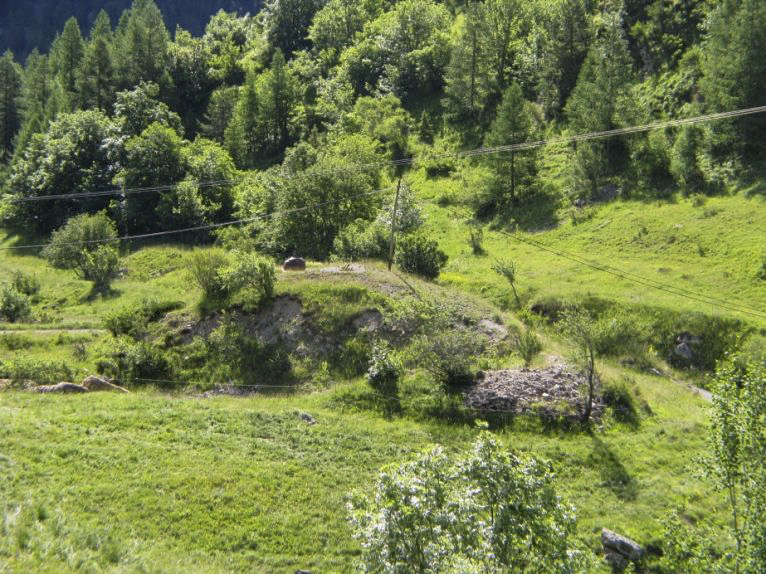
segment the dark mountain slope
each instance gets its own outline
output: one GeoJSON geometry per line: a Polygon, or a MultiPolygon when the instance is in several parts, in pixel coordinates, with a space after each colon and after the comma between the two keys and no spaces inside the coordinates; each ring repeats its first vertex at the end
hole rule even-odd
{"type": "MultiPolygon", "coordinates": [[[[66,20],[73,15],[77,18],[82,30],[86,32],[101,9],[106,9],[115,25],[123,10],[130,6],[132,0],[36,0],[32,1],[12,0],[0,0],[0,52],[10,49],[22,60],[35,46],[42,51],[46,51],[56,33],[62,29],[66,20]]],[[[162,12],[169,30],[173,31],[179,25],[196,35],[200,35],[211,16],[219,10],[235,11],[241,14],[258,12],[261,5],[261,0],[163,0],[155,0],[162,12]]]]}

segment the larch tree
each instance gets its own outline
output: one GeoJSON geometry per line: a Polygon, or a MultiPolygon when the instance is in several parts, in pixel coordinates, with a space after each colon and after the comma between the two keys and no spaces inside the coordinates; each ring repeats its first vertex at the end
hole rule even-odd
{"type": "Polygon", "coordinates": [[[6,51],[0,60],[0,161],[4,161],[9,157],[13,147],[14,138],[21,124],[21,116],[19,105],[22,84],[21,72],[10,51],[6,51]]]}

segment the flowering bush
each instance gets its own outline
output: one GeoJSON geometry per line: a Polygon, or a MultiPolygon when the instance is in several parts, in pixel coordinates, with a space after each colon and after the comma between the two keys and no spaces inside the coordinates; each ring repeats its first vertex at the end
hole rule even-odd
{"type": "Polygon", "coordinates": [[[572,549],[575,518],[572,509],[559,499],[553,485],[554,476],[548,464],[533,459],[523,460],[504,449],[486,432],[466,455],[450,459],[440,446],[411,462],[385,468],[379,477],[374,498],[353,494],[349,506],[352,528],[364,547],[362,570],[369,572],[396,573],[474,573],[525,572],[556,573],[585,571],[588,565],[587,556],[572,549]]]}

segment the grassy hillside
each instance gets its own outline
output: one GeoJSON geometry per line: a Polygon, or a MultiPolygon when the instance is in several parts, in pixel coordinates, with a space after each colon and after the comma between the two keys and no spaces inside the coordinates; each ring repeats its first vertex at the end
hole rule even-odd
{"type": "MultiPolygon", "coordinates": [[[[436,442],[453,449],[466,447],[474,432],[470,427],[402,419],[388,420],[372,412],[338,409],[334,390],[289,398],[201,398],[140,393],[126,396],[43,397],[13,392],[0,393],[1,464],[4,470],[0,486],[3,514],[0,562],[13,571],[104,571],[219,572],[252,571],[292,572],[297,568],[346,573],[359,551],[345,522],[344,495],[355,488],[369,489],[379,466],[409,458],[436,442]],[[298,415],[309,412],[318,423],[310,427],[298,415]]],[[[681,385],[662,379],[639,376],[635,378],[654,413],[635,430],[616,425],[592,435],[524,432],[510,428],[499,434],[512,449],[551,460],[558,475],[559,491],[578,508],[580,538],[595,549],[600,527],[611,527],[647,543],[658,539],[661,520],[672,509],[680,509],[689,520],[719,525],[726,519],[719,498],[694,473],[692,461],[704,444],[705,406],[681,385]]]]}

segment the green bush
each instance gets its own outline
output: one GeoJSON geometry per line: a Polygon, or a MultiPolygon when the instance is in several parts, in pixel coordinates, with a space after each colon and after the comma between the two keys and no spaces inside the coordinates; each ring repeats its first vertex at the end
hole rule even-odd
{"type": "Polygon", "coordinates": [[[416,342],[417,363],[429,372],[437,382],[448,388],[461,386],[471,382],[474,375],[472,368],[475,359],[482,351],[483,343],[476,335],[459,329],[451,329],[428,335],[422,335],[416,342]]]}
{"type": "Polygon", "coordinates": [[[22,356],[6,362],[0,362],[0,378],[9,379],[16,384],[20,384],[29,381],[42,385],[53,384],[60,382],[72,381],[74,378],[74,373],[65,362],[45,361],[22,356]]]}
{"type": "Polygon", "coordinates": [[[40,288],[40,283],[36,276],[27,274],[17,270],[13,275],[11,286],[17,291],[31,298],[33,298],[39,294],[40,288]]]}
{"type": "Polygon", "coordinates": [[[218,299],[225,298],[228,294],[228,289],[223,274],[224,270],[229,264],[229,259],[225,251],[219,248],[211,248],[207,249],[195,250],[189,258],[189,269],[193,280],[202,290],[205,297],[209,299],[218,299]]]}
{"type": "Polygon", "coordinates": [[[6,321],[13,323],[24,320],[29,317],[31,310],[31,304],[28,296],[9,286],[5,286],[0,296],[0,318],[6,321]]]}
{"type": "Polygon", "coordinates": [[[0,335],[0,348],[3,348],[12,351],[27,349],[34,345],[34,341],[27,337],[13,333],[0,335]]]}
{"type": "Polygon", "coordinates": [[[357,377],[364,374],[367,370],[370,359],[372,347],[368,336],[358,336],[349,339],[344,342],[341,348],[330,357],[330,365],[334,371],[344,377],[349,378],[357,377]]]}
{"type": "Polygon", "coordinates": [[[516,346],[517,350],[524,361],[525,366],[529,366],[537,355],[541,352],[543,347],[540,339],[530,330],[528,329],[516,337],[516,346]]]}
{"type": "Polygon", "coordinates": [[[637,424],[639,420],[639,412],[636,403],[636,398],[633,392],[623,380],[623,382],[607,384],[602,387],[601,397],[605,405],[612,409],[615,419],[621,422],[631,424],[637,424]]]}
{"type": "Polygon", "coordinates": [[[388,256],[389,250],[389,241],[386,228],[378,222],[371,223],[364,220],[357,220],[342,230],[335,238],[333,245],[333,259],[345,261],[355,261],[367,259],[385,260],[388,256]]]}
{"type": "Polygon", "coordinates": [[[222,275],[226,290],[230,295],[242,290],[247,290],[250,295],[254,296],[259,305],[273,298],[276,277],[274,266],[272,262],[253,253],[236,253],[233,265],[224,271],[222,275]]]}
{"type": "Polygon", "coordinates": [[[100,360],[101,365],[113,364],[117,372],[107,373],[119,380],[120,384],[155,385],[162,387],[170,387],[174,378],[174,371],[171,363],[164,350],[154,343],[147,341],[137,342],[125,337],[120,337],[115,340],[107,357],[100,360]]]}
{"type": "Polygon", "coordinates": [[[175,301],[144,301],[137,307],[129,307],[110,313],[105,319],[105,328],[115,337],[126,335],[134,339],[138,339],[146,335],[146,330],[149,323],[156,321],[169,312],[183,307],[184,303],[175,301]]]}
{"type": "Polygon", "coordinates": [[[438,248],[438,243],[420,234],[406,235],[397,243],[396,262],[404,271],[430,279],[435,279],[447,262],[448,256],[438,248]]]}
{"type": "Polygon", "coordinates": [[[369,362],[369,368],[366,374],[366,379],[369,385],[376,391],[387,396],[394,397],[398,395],[398,382],[401,372],[401,368],[397,361],[393,358],[391,348],[384,342],[378,342],[373,346],[372,355],[369,362]]]}

